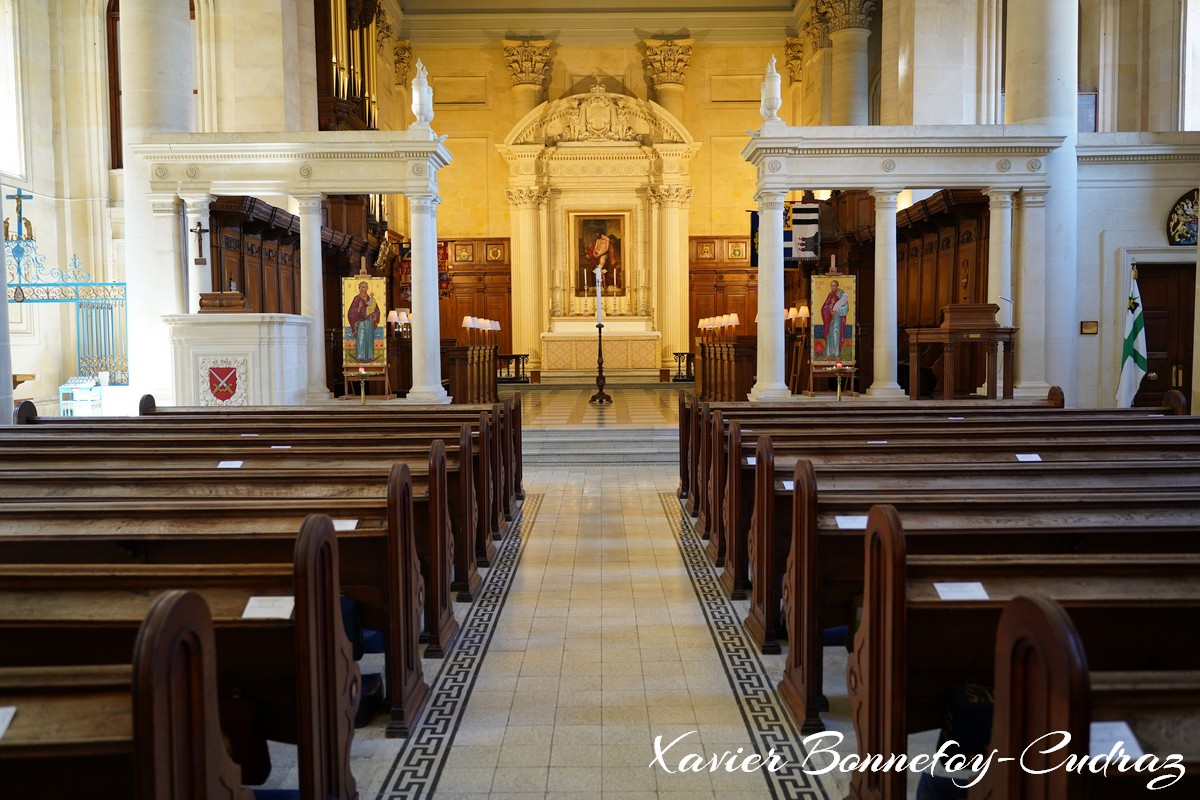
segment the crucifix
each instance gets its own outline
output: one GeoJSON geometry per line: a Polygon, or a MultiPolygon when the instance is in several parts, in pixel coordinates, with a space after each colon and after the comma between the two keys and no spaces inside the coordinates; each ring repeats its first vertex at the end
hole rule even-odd
{"type": "Polygon", "coordinates": [[[207,265],[207,261],[204,255],[204,244],[203,235],[209,233],[209,229],[203,228],[200,220],[197,220],[194,228],[188,231],[195,234],[197,239],[196,247],[197,256],[194,260],[195,265],[199,266],[203,266],[207,265]]]}
{"type": "MultiPolygon", "coordinates": [[[[5,195],[5,199],[14,200],[16,201],[17,224],[16,229],[16,239],[19,240],[24,237],[24,232],[27,227],[23,217],[22,204],[23,200],[33,199],[33,194],[23,194],[19,187],[14,194],[5,195]]],[[[29,232],[29,238],[33,238],[31,229],[29,232]]]]}

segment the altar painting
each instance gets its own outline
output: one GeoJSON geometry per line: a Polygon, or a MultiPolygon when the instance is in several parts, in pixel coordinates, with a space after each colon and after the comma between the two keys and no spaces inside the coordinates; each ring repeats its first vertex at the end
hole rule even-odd
{"type": "Polygon", "coordinates": [[[625,297],[628,282],[627,277],[627,254],[630,250],[626,236],[628,214],[577,213],[569,215],[572,234],[572,256],[576,271],[574,289],[576,297],[594,297],[596,293],[596,282],[595,269],[599,266],[603,271],[601,278],[601,294],[605,297],[625,297]]]}

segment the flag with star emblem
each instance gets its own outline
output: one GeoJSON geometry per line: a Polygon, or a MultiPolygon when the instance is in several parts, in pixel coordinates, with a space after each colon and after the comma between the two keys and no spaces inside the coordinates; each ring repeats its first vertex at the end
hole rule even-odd
{"type": "Polygon", "coordinates": [[[1144,318],[1140,294],[1136,280],[1136,268],[1134,268],[1131,277],[1124,331],[1120,375],[1116,398],[1118,407],[1131,407],[1147,369],[1147,351],[1144,330],[1144,318]]]}

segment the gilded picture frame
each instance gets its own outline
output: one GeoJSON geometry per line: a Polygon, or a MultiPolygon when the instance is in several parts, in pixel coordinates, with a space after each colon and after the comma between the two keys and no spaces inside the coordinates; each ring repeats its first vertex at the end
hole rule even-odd
{"type": "Polygon", "coordinates": [[[574,293],[576,297],[594,296],[596,292],[595,268],[600,265],[605,271],[602,277],[601,292],[603,297],[624,297],[628,288],[629,262],[633,249],[628,234],[630,227],[630,214],[626,212],[579,212],[569,214],[571,259],[574,269],[574,293]]]}

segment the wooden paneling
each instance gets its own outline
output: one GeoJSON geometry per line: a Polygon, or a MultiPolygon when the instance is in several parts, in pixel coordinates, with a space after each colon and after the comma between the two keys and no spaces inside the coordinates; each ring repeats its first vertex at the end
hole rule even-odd
{"type": "MultiPolygon", "coordinates": [[[[701,318],[736,313],[740,322],[735,332],[741,336],[753,336],[757,334],[756,318],[758,299],[757,267],[750,267],[750,237],[725,237],[703,236],[689,238],[689,349],[695,353],[695,340],[699,333],[697,327],[701,318]]],[[[795,285],[794,270],[789,270],[791,285],[795,285]]]]}
{"type": "Polygon", "coordinates": [[[512,354],[512,289],[510,243],[508,239],[486,238],[442,240],[446,245],[450,283],[449,296],[440,300],[439,308],[442,339],[463,339],[462,320],[466,315],[498,320],[501,326],[498,342],[501,354],[512,354]]]}

